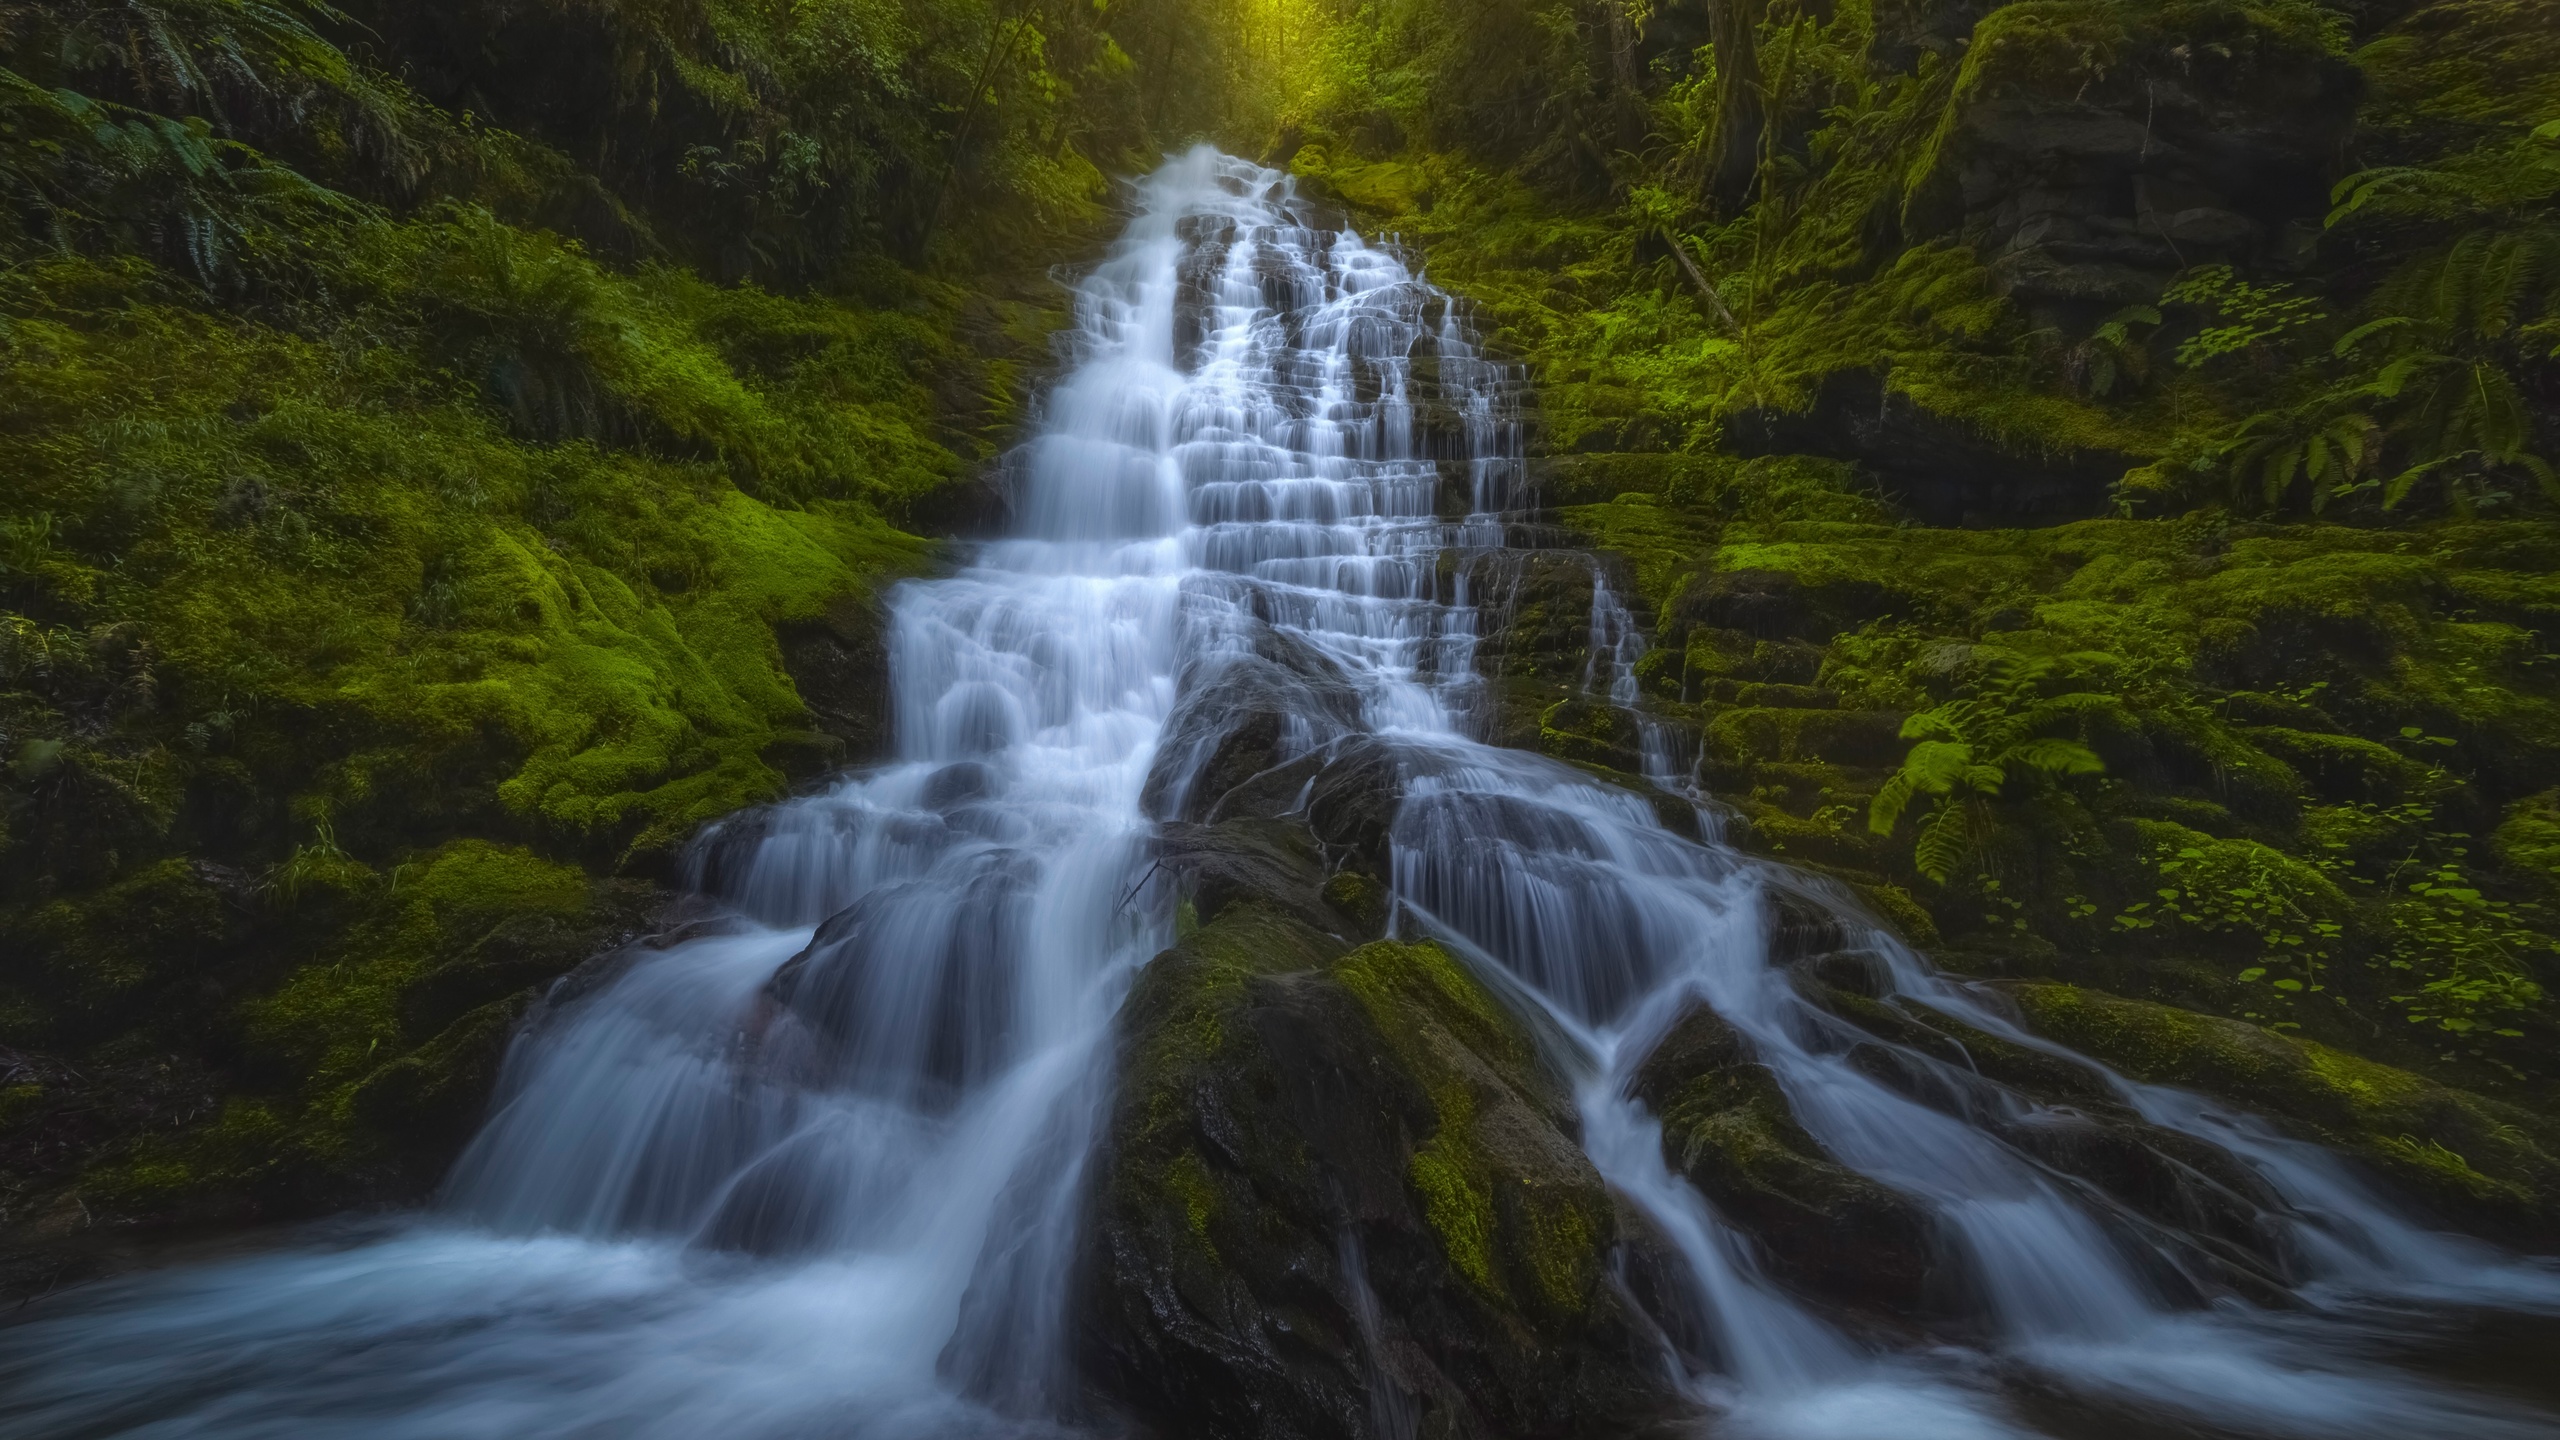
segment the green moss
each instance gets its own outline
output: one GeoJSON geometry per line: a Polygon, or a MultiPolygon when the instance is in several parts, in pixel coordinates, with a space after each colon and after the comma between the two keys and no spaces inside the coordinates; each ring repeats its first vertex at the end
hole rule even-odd
{"type": "Polygon", "coordinates": [[[2365,1157],[2408,1182],[2452,1201],[2494,1202],[2504,1216],[2560,1214],[2560,1131],[2536,1115],[2314,1042],[2295,1040],[2255,1026],[2068,986],[2032,984],[2012,990],[2037,1030],[2114,1065],[2139,1080],[2194,1088],[2287,1120],[2319,1139],[2365,1157]]]}
{"type": "Polygon", "coordinates": [[[1359,872],[1344,870],[1328,877],[1320,892],[1327,901],[1367,925],[1382,924],[1387,914],[1388,896],[1383,887],[1374,879],[1359,872]]]}
{"type": "Polygon", "coordinates": [[[1338,948],[1300,922],[1256,903],[1229,905],[1153,963],[1137,1004],[1142,1016],[1139,1044],[1127,1060],[1123,1083],[1132,1093],[1148,1097],[1143,1138],[1168,1145],[1184,1123],[1185,1096],[1178,1078],[1216,1064],[1228,1041],[1227,1020],[1253,977],[1314,970],[1339,953],[1338,948]]]}
{"type": "Polygon", "coordinates": [[[2529,878],[2547,894],[2560,895],[2560,788],[2515,802],[2493,836],[2497,852],[2509,867],[2529,878]]]}
{"type": "Polygon", "coordinates": [[[46,1094],[45,1086],[35,1083],[19,1083],[0,1088],[0,1132],[10,1129],[40,1106],[46,1094]]]}
{"type": "Polygon", "coordinates": [[[1473,1146],[1473,1100],[1462,1087],[1445,1087],[1432,1092],[1439,1123],[1438,1132],[1415,1153],[1407,1173],[1424,1202],[1426,1217],[1455,1267],[1490,1297],[1508,1299],[1508,1288],[1496,1272],[1494,1256],[1495,1221],[1488,1168],[1473,1146]]]}
{"type": "Polygon", "coordinates": [[[1857,893],[1910,944],[1924,947],[1938,943],[1939,938],[1933,917],[1908,891],[1899,885],[1874,884],[1860,886],[1857,893]]]}
{"type": "Polygon", "coordinates": [[[1334,964],[1329,972],[1363,1003],[1382,1038],[1430,1097],[1438,1124],[1410,1162],[1408,1176],[1452,1264],[1486,1295],[1508,1305],[1530,1304],[1556,1316],[1586,1314],[1602,1273],[1601,1248],[1612,1226],[1604,1197],[1582,1172],[1559,1172],[1557,1157],[1528,1144],[1525,1133],[1533,1124],[1520,1108],[1554,1104],[1529,1038],[1488,989],[1440,945],[1383,941],[1361,947],[1334,964]]]}
{"type": "MultiPolygon", "coordinates": [[[[1331,974],[1359,997],[1391,1044],[1414,1033],[1408,1006],[1450,1030],[1474,1053],[1498,1065],[1517,1069],[1531,1063],[1532,1052],[1526,1036],[1481,982],[1438,944],[1379,941],[1357,948],[1332,967],[1331,974]]],[[[1436,1068],[1437,1057],[1417,1049],[1406,1052],[1420,1074],[1436,1068]]]]}
{"type": "Polygon", "coordinates": [[[1180,1200],[1191,1233],[1214,1257],[1216,1250],[1209,1227],[1218,1207],[1215,1184],[1204,1162],[1195,1151],[1186,1149],[1161,1171],[1166,1186],[1180,1200]]]}
{"type": "Polygon", "coordinates": [[[0,986],[25,987],[30,999],[53,1019],[50,1038],[78,1040],[124,1019],[158,987],[192,980],[213,964],[245,929],[238,895],[226,896],[192,861],[172,858],[146,867],[95,892],[37,907],[17,930],[21,967],[0,986]]]}

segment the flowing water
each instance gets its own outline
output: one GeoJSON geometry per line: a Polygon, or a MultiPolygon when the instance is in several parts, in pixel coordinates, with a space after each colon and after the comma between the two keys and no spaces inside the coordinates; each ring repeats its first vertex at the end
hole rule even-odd
{"type": "MultiPolygon", "coordinates": [[[[2057,1435],[2548,1436],[2553,1414],[2383,1361],[2425,1317],[2560,1311],[2552,1272],[2412,1225],[2327,1154],[2200,1098],[2099,1073],[2133,1114],[2222,1148],[2262,1179],[2291,1306],[2208,1299],[2192,1257],[2004,1139],[2038,1107],[1944,1059],[1905,1052],[1916,1081],[1888,1087],[1850,1058],[1875,1040],[1809,1003],[1773,961],[1769,895],[1832,911],[1884,996],[2082,1065],[1800,879],[1722,847],[1676,730],[1638,718],[1650,778],[1701,806],[1697,840],[1665,828],[1654,802],[1537,756],[1480,745],[1479,588],[1501,572],[1518,498],[1517,377],[1476,352],[1457,309],[1391,251],[1319,225],[1282,176],[1200,150],[1142,183],[1128,234],[1080,289],[1071,363],[1021,461],[1017,537],[983,546],[957,575],[902,587],[891,606],[897,757],[828,791],[722,825],[696,850],[708,921],[559,989],[510,1059],[498,1106],[428,1218],[349,1229],[284,1251],[128,1279],[50,1302],[0,1337],[0,1431],[13,1436],[969,1436],[1064,1431],[1069,1284],[1083,1183],[1111,1089],[1111,1018],[1134,971],[1169,940],[1175,892],[1153,849],[1154,822],[1179,812],[1248,658],[1286,649],[1304,676],[1281,739],[1296,754],[1367,742],[1393,754],[1405,796],[1392,833],[1398,927],[1443,938],[1545,1026],[1577,1087],[1585,1148],[1685,1261],[1697,1342],[1664,1353],[1665,1378],[1733,1433],[1851,1437],[2057,1435]],[[1687,1007],[1703,1001],[1746,1038],[1831,1155],[1929,1207],[1980,1298],[1965,1344],[1887,1346],[1846,1330],[1769,1279],[1749,1243],[1664,1164],[1658,1124],[1630,1096],[1634,1069],[1687,1007]]],[[[1632,708],[1639,628],[1595,570],[1588,695],[1632,708]]],[[[1374,1366],[1370,1433],[1402,1440],[1420,1423],[1411,1397],[1374,1366]]],[[[1377,1299],[1356,1287],[1354,1320],[1374,1337],[1377,1299]]]]}

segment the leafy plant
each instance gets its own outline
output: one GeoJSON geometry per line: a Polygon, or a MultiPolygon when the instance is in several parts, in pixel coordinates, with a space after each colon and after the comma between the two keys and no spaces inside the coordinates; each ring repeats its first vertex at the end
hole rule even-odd
{"type": "Polygon", "coordinates": [[[2044,781],[2102,772],[2103,760],[2081,739],[2053,732],[2084,729],[2091,716],[2121,710],[2121,700],[2105,692],[2074,688],[2078,667],[2113,662],[2104,655],[2028,656],[1994,650],[1978,657],[1979,674],[1961,696],[1908,717],[1901,737],[1918,741],[1872,801],[1868,822],[1873,833],[1890,837],[1915,802],[1928,801],[1929,809],[1918,825],[1914,865],[1928,879],[1945,884],[1974,850],[1980,805],[2003,796],[2020,777],[2044,781]]]}
{"type": "Polygon", "coordinates": [[[2134,334],[2135,327],[2157,327],[2162,321],[2161,311],[2151,305],[2124,306],[2108,315],[2096,326],[2089,338],[2070,350],[2066,361],[2074,382],[2093,397],[2105,398],[2121,385],[2138,389],[2150,379],[2150,354],[2142,338],[2134,334]]]}
{"type": "Polygon", "coordinates": [[[2201,266],[2182,275],[2163,292],[2162,304],[2189,306],[2205,315],[2207,324],[2178,347],[2175,360],[2182,368],[2199,369],[2225,356],[2254,352],[2271,358],[2281,341],[2328,318],[2318,298],[2281,283],[2260,285],[2239,279],[2229,264],[2201,266]]]}
{"type": "Polygon", "coordinates": [[[2299,1028],[2293,1014],[2301,998],[2327,991],[2326,971],[2344,934],[2345,899],[2318,868],[2254,841],[2208,837],[2182,830],[2174,837],[2155,841],[2144,862],[2159,880],[2152,899],[2128,905],[2113,919],[2118,931],[2143,931],[2166,925],[2202,933],[2242,937],[2258,952],[2236,977],[2245,985],[2265,987],[2242,1017],[2282,1028],[2299,1028]]]}

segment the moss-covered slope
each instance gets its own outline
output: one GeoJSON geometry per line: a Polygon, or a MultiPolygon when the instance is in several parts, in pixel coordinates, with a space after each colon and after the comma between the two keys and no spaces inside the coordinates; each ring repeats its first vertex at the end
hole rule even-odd
{"type": "MultiPolygon", "coordinates": [[[[1487,628],[1506,699],[1500,738],[1585,763],[1632,768],[1631,727],[1582,692],[1594,574],[1639,603],[1644,705],[1695,736],[1705,786],[1747,820],[1737,839],[1839,877],[1953,965],[2074,980],[2257,1023],[2549,1109],[2560,937],[2543,834],[2560,746],[2548,459],[2560,437],[2547,250],[2560,242],[2560,100],[2539,57],[2554,13],[2539,1],[2350,7],[2070,3],[1655,7],[1628,23],[1558,0],[1528,58],[1561,87],[1530,144],[1480,142],[1455,103],[1470,82],[1408,83],[1472,42],[1356,25],[1365,66],[1309,91],[1279,150],[1311,184],[1414,244],[1530,372],[1540,399],[1533,474],[1546,518],[1606,565],[1560,556],[1515,566],[1487,628]],[[1707,23],[1727,11],[1755,17],[1740,37],[1707,23]]],[[[1508,23],[1444,9],[1454,31],[1508,23]]]]}
{"type": "MultiPolygon", "coordinates": [[[[879,597],[936,560],[928,535],[983,526],[1001,509],[988,476],[1064,310],[1043,269],[1099,233],[1106,165],[1152,152],[1156,124],[1193,125],[1218,99],[1133,73],[1098,16],[964,4],[316,6],[188,3],[0,7],[0,689],[0,1151],[0,1230],[52,1248],[170,1220],[230,1221],[422,1194],[479,1111],[515,1010],[535,987],[651,924],[694,828],[876,749],[885,737],[879,597]]],[[[1191,6],[1144,3],[1120,19],[1198,35],[1191,6]]]]}

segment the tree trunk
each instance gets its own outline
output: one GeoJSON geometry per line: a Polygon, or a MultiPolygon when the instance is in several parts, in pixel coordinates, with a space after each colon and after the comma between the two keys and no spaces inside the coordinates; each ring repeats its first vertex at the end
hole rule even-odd
{"type": "Polygon", "coordinates": [[[1717,68],[1717,111],[1705,187],[1708,199],[1719,215],[1731,215],[1747,203],[1758,166],[1767,120],[1767,99],[1757,54],[1757,31],[1766,11],[1766,0],[1707,0],[1710,36],[1717,68]]]}

